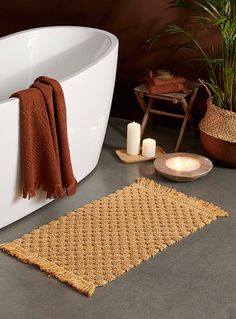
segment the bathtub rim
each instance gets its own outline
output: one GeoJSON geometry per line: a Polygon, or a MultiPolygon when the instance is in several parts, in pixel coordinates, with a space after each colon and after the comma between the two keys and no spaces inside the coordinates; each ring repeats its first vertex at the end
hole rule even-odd
{"type": "MultiPolygon", "coordinates": [[[[68,80],[84,72],[114,52],[114,50],[118,49],[119,41],[117,37],[112,33],[108,31],[97,28],[89,27],[85,26],[63,25],[56,25],[52,26],[49,26],[37,27],[23,30],[19,31],[0,37],[0,43],[2,42],[1,41],[21,34],[48,29],[78,29],[92,31],[96,33],[101,33],[107,36],[110,41],[110,45],[106,50],[105,52],[95,59],[90,63],[84,67],[73,73],[58,80],[60,84],[62,84],[68,80]]],[[[15,97],[9,98],[11,97],[0,100],[0,107],[4,105],[7,101],[15,100],[19,99],[15,97]]]]}

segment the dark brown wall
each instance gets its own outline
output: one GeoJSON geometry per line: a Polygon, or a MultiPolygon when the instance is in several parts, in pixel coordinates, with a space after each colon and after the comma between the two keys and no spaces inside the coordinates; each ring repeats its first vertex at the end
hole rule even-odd
{"type": "MultiPolygon", "coordinates": [[[[0,36],[24,29],[41,26],[56,25],[77,25],[95,27],[110,31],[118,37],[120,44],[116,86],[115,91],[112,109],[112,114],[119,117],[140,120],[142,113],[139,108],[133,94],[133,87],[137,84],[140,77],[145,69],[150,68],[154,69],[161,68],[167,68],[186,77],[191,80],[196,80],[205,73],[199,67],[199,65],[191,63],[186,63],[186,60],[196,56],[195,52],[185,54],[181,51],[176,54],[172,50],[166,49],[167,40],[163,40],[150,52],[146,40],[156,31],[161,31],[168,22],[187,22],[187,14],[176,10],[166,10],[168,0],[72,0],[42,0],[38,1],[26,0],[2,0],[0,3],[0,36]]],[[[199,98],[193,112],[197,119],[201,118],[204,111],[204,102],[199,98]]],[[[209,38],[202,34],[203,40],[209,38]]]]}

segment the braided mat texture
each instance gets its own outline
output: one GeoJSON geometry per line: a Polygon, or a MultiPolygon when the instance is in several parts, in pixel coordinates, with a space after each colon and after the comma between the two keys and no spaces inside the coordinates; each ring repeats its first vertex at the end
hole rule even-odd
{"type": "Polygon", "coordinates": [[[69,284],[74,288],[88,296],[92,295],[96,287],[101,286],[121,275],[125,272],[177,241],[210,223],[218,217],[227,217],[228,213],[210,203],[194,198],[189,197],[170,188],[164,187],[144,178],[139,178],[136,182],[103,198],[67,214],[9,243],[0,245],[0,249],[26,263],[37,265],[42,270],[64,282],[69,284]]]}

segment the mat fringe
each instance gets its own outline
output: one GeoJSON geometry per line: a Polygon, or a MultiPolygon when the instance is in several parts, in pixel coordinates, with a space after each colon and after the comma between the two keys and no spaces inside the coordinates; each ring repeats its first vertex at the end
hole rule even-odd
{"type": "Polygon", "coordinates": [[[27,264],[31,264],[37,266],[42,270],[50,275],[54,276],[60,281],[68,284],[80,292],[90,297],[94,293],[96,286],[92,283],[88,282],[72,273],[72,272],[68,271],[52,262],[49,261],[37,255],[26,250],[20,246],[14,243],[8,243],[6,244],[0,244],[0,250],[1,250],[27,264]]]}
{"type": "Polygon", "coordinates": [[[214,216],[219,217],[228,217],[229,215],[230,214],[219,207],[209,202],[199,199],[195,197],[192,197],[180,192],[173,188],[171,188],[158,184],[152,180],[147,179],[143,177],[139,177],[133,185],[135,186],[135,184],[139,186],[142,186],[151,190],[158,194],[163,195],[165,195],[169,197],[187,204],[211,214],[214,216]]]}

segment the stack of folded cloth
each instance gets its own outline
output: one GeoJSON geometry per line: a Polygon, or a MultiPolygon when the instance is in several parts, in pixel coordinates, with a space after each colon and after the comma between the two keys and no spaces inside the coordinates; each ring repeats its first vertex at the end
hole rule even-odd
{"type": "Polygon", "coordinates": [[[144,82],[147,87],[152,94],[171,93],[178,93],[180,92],[187,93],[187,86],[186,79],[182,77],[178,77],[170,75],[165,77],[163,77],[155,75],[154,76],[152,71],[148,71],[148,72],[144,77],[144,82]]]}

